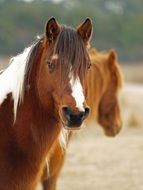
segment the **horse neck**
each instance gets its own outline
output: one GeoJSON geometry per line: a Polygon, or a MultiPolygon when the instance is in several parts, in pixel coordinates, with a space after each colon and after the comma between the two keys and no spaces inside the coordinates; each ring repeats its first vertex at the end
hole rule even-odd
{"type": "MultiPolygon", "coordinates": [[[[14,106],[14,100],[12,100],[12,96],[10,93],[7,97],[3,103],[0,108],[0,123],[1,123],[0,127],[1,131],[5,131],[4,132],[2,136],[5,136],[4,142],[12,141],[19,146],[22,152],[26,152],[26,154],[33,158],[36,161],[35,159],[39,160],[44,159],[51,147],[54,142],[54,140],[59,137],[58,136],[60,132],[60,124],[59,119],[54,116],[56,115],[53,104],[52,105],[52,100],[50,100],[51,104],[49,106],[46,110],[41,106],[36,93],[35,90],[34,86],[35,85],[31,86],[30,90],[25,92],[23,100],[17,108],[17,112],[14,120],[14,112],[13,114],[14,106]]],[[[1,145],[3,143],[0,143],[0,147],[1,145]]],[[[2,138],[0,141],[3,141],[2,138]]]]}
{"type": "Polygon", "coordinates": [[[17,134],[21,134],[19,141],[20,140],[24,141],[21,137],[25,138],[25,143],[26,142],[24,149],[29,147],[29,145],[28,141],[30,141],[30,143],[33,149],[35,144],[35,151],[42,151],[46,152],[51,148],[52,144],[57,137],[60,131],[60,123],[58,119],[54,115],[54,107],[50,107],[45,110],[40,104],[38,101],[36,96],[33,95],[36,93],[30,92],[29,91],[28,95],[25,95],[24,101],[18,109],[17,112],[17,118],[15,122],[14,127],[18,130],[17,134]]]}

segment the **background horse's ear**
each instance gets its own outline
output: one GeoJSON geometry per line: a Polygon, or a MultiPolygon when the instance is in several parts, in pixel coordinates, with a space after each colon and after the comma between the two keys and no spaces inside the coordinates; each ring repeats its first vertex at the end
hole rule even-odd
{"type": "Polygon", "coordinates": [[[108,56],[109,63],[113,64],[116,60],[117,59],[117,55],[115,50],[113,49],[111,49],[109,53],[109,58],[108,56]]]}
{"type": "Polygon", "coordinates": [[[45,34],[50,44],[53,40],[55,40],[58,35],[60,31],[60,25],[59,25],[54,17],[50,18],[47,22],[45,26],[45,34]]]}
{"type": "Polygon", "coordinates": [[[86,45],[87,45],[91,38],[92,34],[92,22],[90,18],[87,18],[83,23],[78,26],[77,31],[83,40],[86,45]]]}

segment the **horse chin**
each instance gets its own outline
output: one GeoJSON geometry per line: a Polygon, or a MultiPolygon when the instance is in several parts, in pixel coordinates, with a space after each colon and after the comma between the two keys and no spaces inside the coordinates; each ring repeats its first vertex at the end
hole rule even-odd
{"type": "Polygon", "coordinates": [[[73,130],[71,131],[79,130],[83,127],[79,126],[79,127],[72,126],[74,127],[70,127],[66,125],[63,127],[67,130],[71,130],[69,131],[73,130]]]}
{"type": "Polygon", "coordinates": [[[105,129],[104,127],[104,132],[106,136],[113,137],[114,137],[120,132],[121,128],[122,127],[118,127],[110,128],[109,127],[105,129]]]}
{"type": "Polygon", "coordinates": [[[77,131],[83,129],[84,127],[84,125],[82,124],[79,126],[75,126],[67,125],[63,125],[63,127],[67,130],[73,131],[77,131]]]}
{"type": "Polygon", "coordinates": [[[105,135],[109,137],[114,137],[118,134],[110,131],[104,131],[105,135]]]}

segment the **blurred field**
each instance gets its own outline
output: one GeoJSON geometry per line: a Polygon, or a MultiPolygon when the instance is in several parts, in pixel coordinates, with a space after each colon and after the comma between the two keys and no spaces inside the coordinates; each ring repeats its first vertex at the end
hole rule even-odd
{"type": "MultiPolygon", "coordinates": [[[[123,129],[117,137],[113,138],[108,138],[104,136],[103,132],[99,126],[88,127],[81,132],[77,133],[70,143],[68,150],[67,158],[62,172],[58,182],[58,190],[116,190],[143,190],[143,75],[142,73],[143,69],[143,65],[139,64],[135,64],[131,66],[127,64],[121,66],[127,82],[124,87],[120,96],[120,101],[122,110],[123,122],[123,129]]],[[[6,59],[0,58],[0,68],[3,68],[8,61],[6,59]]],[[[42,189],[39,186],[38,190],[42,189]]]]}
{"type": "Polygon", "coordinates": [[[10,57],[6,57],[0,56],[0,70],[4,68],[8,65],[10,57]]]}
{"type": "Polygon", "coordinates": [[[143,84],[143,72],[142,74],[143,68],[143,62],[141,63],[135,63],[131,64],[125,63],[121,65],[122,69],[125,79],[126,82],[141,83],[143,84]]]}
{"type": "Polygon", "coordinates": [[[114,138],[110,138],[104,137],[100,132],[100,135],[95,132],[91,131],[85,134],[77,138],[72,141],[68,150],[68,154],[66,162],[58,184],[58,190],[74,190],[72,189],[79,190],[115,190],[143,190],[143,143],[142,137],[143,129],[142,128],[138,129],[129,129],[129,131],[122,131],[118,137],[114,138]]]}

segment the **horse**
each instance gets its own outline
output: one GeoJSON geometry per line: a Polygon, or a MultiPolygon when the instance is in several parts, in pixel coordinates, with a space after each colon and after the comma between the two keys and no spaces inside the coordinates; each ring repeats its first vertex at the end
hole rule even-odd
{"type": "Polygon", "coordinates": [[[120,132],[122,126],[122,122],[120,110],[119,97],[119,92],[123,85],[123,75],[121,71],[120,67],[117,61],[117,54],[114,49],[107,52],[99,52],[92,48],[89,52],[91,61],[92,63],[92,69],[90,69],[88,76],[88,88],[87,103],[91,106],[91,110],[90,115],[87,122],[89,123],[91,121],[96,120],[103,128],[106,136],[114,136],[120,132]]]}
{"type": "MultiPolygon", "coordinates": [[[[89,116],[86,121],[86,125],[92,124],[93,125],[96,121],[100,124],[104,131],[106,136],[114,136],[118,134],[121,129],[122,123],[118,95],[121,88],[123,84],[123,76],[121,70],[117,61],[117,56],[115,50],[111,50],[107,52],[99,52],[95,49],[89,50],[89,54],[91,61],[91,68],[88,73],[87,82],[88,87],[87,94],[87,102],[91,110],[89,116]]],[[[56,145],[53,150],[51,156],[49,160],[49,165],[46,166],[50,169],[47,175],[47,169],[45,168],[43,176],[41,181],[43,186],[43,190],[56,190],[56,182],[65,160],[67,146],[70,140],[73,133],[68,131],[62,130],[61,137],[57,140],[56,145]]]]}
{"type": "Polygon", "coordinates": [[[31,190],[35,189],[37,184],[41,177],[45,163],[50,155],[55,143],[59,137],[61,131],[65,126],[65,130],[80,130],[84,121],[88,116],[90,109],[87,105],[85,95],[87,90],[86,83],[86,79],[90,62],[87,47],[91,38],[92,32],[92,21],[88,18],[75,29],[58,23],[54,17],[51,17],[45,25],[44,35],[39,38],[29,47],[24,50],[24,52],[12,58],[8,67],[0,74],[0,159],[0,190],[31,190]]]}

